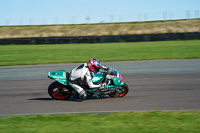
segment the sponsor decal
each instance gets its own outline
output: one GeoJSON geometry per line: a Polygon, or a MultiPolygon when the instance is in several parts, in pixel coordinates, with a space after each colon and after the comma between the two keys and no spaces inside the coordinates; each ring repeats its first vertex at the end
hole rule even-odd
{"type": "Polygon", "coordinates": [[[66,75],[66,73],[64,71],[63,74],[64,78],[66,75]]]}

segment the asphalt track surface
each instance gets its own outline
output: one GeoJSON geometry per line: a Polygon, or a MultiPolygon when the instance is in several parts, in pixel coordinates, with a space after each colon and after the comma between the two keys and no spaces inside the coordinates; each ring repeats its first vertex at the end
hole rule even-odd
{"type": "Polygon", "coordinates": [[[121,73],[129,87],[129,92],[125,97],[119,98],[112,98],[108,97],[97,99],[89,99],[82,102],[78,100],[54,100],[48,95],[47,91],[48,85],[54,81],[47,78],[47,72],[61,69],[70,70],[81,63],[68,64],[46,65],[15,66],[5,67],[0,67],[0,116],[9,115],[43,114],[66,113],[94,113],[117,112],[142,111],[162,110],[169,111],[198,110],[200,110],[200,59],[185,59],[183,60],[165,60],[143,61],[135,61],[119,62],[103,63],[106,65],[114,67],[121,73]]]}

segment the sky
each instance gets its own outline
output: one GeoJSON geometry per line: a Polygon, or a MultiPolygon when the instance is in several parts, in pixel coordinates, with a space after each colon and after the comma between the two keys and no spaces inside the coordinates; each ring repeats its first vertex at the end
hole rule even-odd
{"type": "Polygon", "coordinates": [[[68,24],[91,23],[97,23],[116,22],[139,21],[164,20],[173,19],[196,18],[200,16],[200,0],[139,0],[0,0],[0,25],[24,25],[31,24],[29,25],[45,24],[68,24]]]}

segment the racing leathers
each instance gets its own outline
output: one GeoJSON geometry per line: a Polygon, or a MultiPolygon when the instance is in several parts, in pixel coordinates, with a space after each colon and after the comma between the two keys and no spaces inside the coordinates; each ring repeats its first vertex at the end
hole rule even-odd
{"type": "MultiPolygon", "coordinates": [[[[74,88],[77,92],[78,94],[79,92],[79,97],[82,99],[86,99],[87,95],[86,91],[82,88],[79,84],[83,82],[86,82],[90,89],[91,88],[97,88],[101,87],[102,84],[97,84],[99,85],[93,84],[92,79],[94,73],[88,68],[87,63],[84,63],[77,67],[72,70],[69,77],[69,82],[70,86],[74,88]]],[[[101,64],[101,68],[104,69],[109,69],[106,66],[102,65],[101,64]]]]}

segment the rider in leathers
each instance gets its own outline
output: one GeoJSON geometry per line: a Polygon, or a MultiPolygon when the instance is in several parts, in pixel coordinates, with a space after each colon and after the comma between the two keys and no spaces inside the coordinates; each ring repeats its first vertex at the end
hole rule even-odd
{"type": "Polygon", "coordinates": [[[106,84],[98,84],[100,85],[93,84],[92,80],[93,74],[98,72],[100,68],[107,70],[109,68],[105,67],[107,66],[101,65],[100,61],[99,61],[96,59],[91,58],[88,62],[88,63],[81,64],[81,65],[73,69],[70,74],[69,79],[69,83],[71,86],[72,87],[76,90],[79,95],[79,97],[83,100],[87,98],[87,94],[86,92],[79,84],[83,82],[86,82],[90,89],[91,88],[104,88],[102,87],[106,84]]]}

